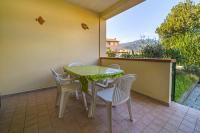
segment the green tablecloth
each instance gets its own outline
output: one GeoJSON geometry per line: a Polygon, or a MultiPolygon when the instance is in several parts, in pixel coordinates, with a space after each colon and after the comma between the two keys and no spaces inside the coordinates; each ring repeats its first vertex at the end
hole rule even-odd
{"type": "Polygon", "coordinates": [[[88,87],[88,83],[90,80],[90,82],[102,80],[109,78],[116,78],[121,76],[125,73],[123,72],[125,71],[116,69],[100,66],[75,66],[71,67],[65,66],[64,69],[65,72],[67,73],[78,77],[82,85],[82,87],[83,91],[87,91],[88,87]]]}

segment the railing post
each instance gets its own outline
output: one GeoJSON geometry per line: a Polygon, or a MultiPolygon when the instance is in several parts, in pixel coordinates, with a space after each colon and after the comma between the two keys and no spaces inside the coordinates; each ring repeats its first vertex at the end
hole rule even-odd
{"type": "Polygon", "coordinates": [[[175,97],[176,83],[176,62],[172,62],[172,85],[171,96],[171,100],[174,101],[175,101],[175,97]]]}

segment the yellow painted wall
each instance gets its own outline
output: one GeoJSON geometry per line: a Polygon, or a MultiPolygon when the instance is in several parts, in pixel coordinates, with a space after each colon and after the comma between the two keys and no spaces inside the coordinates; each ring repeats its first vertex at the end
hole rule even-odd
{"type": "Polygon", "coordinates": [[[135,74],[138,76],[137,77],[132,89],[135,91],[140,93],[158,100],[168,104],[170,104],[171,100],[171,63],[157,62],[139,61],[127,60],[107,59],[102,59],[101,62],[102,65],[106,66],[110,64],[119,64],[124,71],[128,74],[135,74]]]}
{"type": "Polygon", "coordinates": [[[78,61],[88,64],[93,64],[97,63],[99,56],[99,16],[92,12],[70,4],[63,0],[18,0],[17,2],[12,0],[1,0],[0,5],[0,91],[4,94],[8,94],[42,88],[54,85],[49,68],[55,67],[59,69],[71,62],[78,61]],[[43,16],[46,22],[42,25],[39,25],[34,19],[39,16],[43,16]],[[86,23],[89,27],[89,30],[84,30],[80,27],[82,22],[86,23]]]}

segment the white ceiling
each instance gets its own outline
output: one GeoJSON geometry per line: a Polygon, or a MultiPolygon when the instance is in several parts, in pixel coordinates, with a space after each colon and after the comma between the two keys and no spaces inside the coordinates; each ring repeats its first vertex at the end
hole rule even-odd
{"type": "Polygon", "coordinates": [[[104,11],[105,10],[119,1],[121,0],[65,0],[67,1],[80,6],[96,12],[100,13],[104,11]]]}

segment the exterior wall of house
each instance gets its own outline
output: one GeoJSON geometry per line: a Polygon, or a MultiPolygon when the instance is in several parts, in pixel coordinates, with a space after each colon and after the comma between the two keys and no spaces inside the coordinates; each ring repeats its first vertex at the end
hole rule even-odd
{"type": "MultiPolygon", "coordinates": [[[[53,67],[62,71],[62,67],[72,62],[79,61],[88,64],[97,64],[100,54],[99,44],[105,43],[105,21],[101,20],[102,27],[99,22],[99,15],[90,11],[68,3],[66,1],[46,0],[18,0],[16,3],[11,0],[1,0],[0,9],[0,19],[1,17],[0,26],[0,92],[3,94],[9,94],[43,88],[49,87],[54,85],[50,70],[53,67]],[[38,16],[42,16],[46,22],[42,25],[41,25],[35,20],[38,16]],[[82,30],[81,23],[87,24],[90,30],[82,30]]],[[[102,45],[100,49],[104,49],[102,45]]]]}
{"type": "Polygon", "coordinates": [[[112,51],[117,52],[118,52],[118,48],[117,50],[119,43],[120,42],[115,39],[107,39],[106,42],[106,46],[107,50],[109,47],[112,51]]]}
{"type": "Polygon", "coordinates": [[[124,71],[128,74],[134,74],[138,75],[132,89],[135,91],[150,97],[158,100],[167,104],[170,104],[171,100],[172,74],[172,64],[170,60],[169,61],[163,60],[157,60],[139,59],[135,59],[137,60],[131,59],[120,59],[114,58],[116,59],[106,58],[101,58],[101,63],[104,67],[110,64],[119,64],[124,71]]]}

